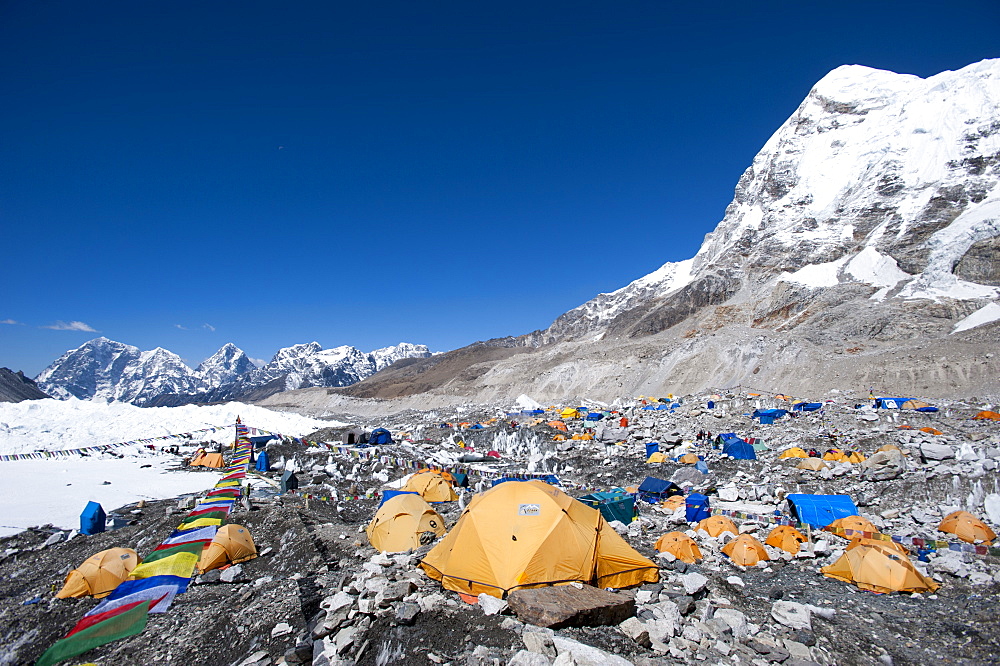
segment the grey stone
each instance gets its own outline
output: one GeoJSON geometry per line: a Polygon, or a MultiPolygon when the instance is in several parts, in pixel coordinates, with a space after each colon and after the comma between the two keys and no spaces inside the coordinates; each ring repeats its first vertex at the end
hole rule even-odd
{"type": "Polygon", "coordinates": [[[478,598],[478,605],[485,615],[499,615],[508,609],[508,603],[504,601],[486,593],[481,593],[478,598]]]}
{"type": "Polygon", "coordinates": [[[559,656],[556,662],[563,658],[563,653],[570,653],[578,666],[634,666],[629,660],[614,654],[581,643],[577,641],[556,635],[553,639],[559,656]]]}
{"type": "Polygon", "coordinates": [[[522,640],[527,650],[543,655],[547,657],[555,658],[557,654],[554,644],[552,635],[546,632],[532,631],[525,631],[522,635],[522,640]]]}
{"type": "Polygon", "coordinates": [[[924,458],[931,460],[943,460],[955,458],[955,452],[953,448],[947,445],[926,442],[920,445],[920,451],[924,458]]]}
{"type": "Polygon", "coordinates": [[[627,636],[638,644],[644,647],[650,647],[651,643],[648,630],[644,624],[636,618],[632,617],[619,624],[619,628],[623,634],[627,636]]]}
{"type": "Polygon", "coordinates": [[[616,625],[635,614],[635,603],[631,595],[606,591],[587,585],[567,585],[514,591],[508,595],[507,603],[519,620],[544,627],[557,628],[569,626],[587,626],[616,625]]]}
{"type": "Polygon", "coordinates": [[[525,650],[520,650],[507,662],[509,666],[550,666],[551,662],[549,658],[541,654],[525,650]]]}
{"type": "Polygon", "coordinates": [[[420,607],[417,603],[403,602],[396,605],[395,614],[395,622],[400,625],[408,626],[414,624],[420,612],[420,607]]]}
{"type": "Polygon", "coordinates": [[[241,565],[237,564],[229,567],[220,573],[220,582],[231,583],[237,580],[244,570],[241,565]]]}
{"type": "Polygon", "coordinates": [[[772,605],[771,612],[771,617],[777,622],[792,629],[806,629],[811,630],[811,614],[808,607],[799,603],[787,601],[777,601],[772,605]]]}
{"type": "Polygon", "coordinates": [[[742,612],[735,609],[723,608],[718,608],[714,614],[714,619],[719,619],[727,623],[731,629],[734,637],[738,640],[746,638],[748,634],[748,622],[746,616],[742,612]]]}
{"type": "Polygon", "coordinates": [[[680,578],[683,584],[685,592],[689,595],[693,596],[704,590],[708,582],[708,578],[697,572],[692,572],[682,575],[680,578]]]}

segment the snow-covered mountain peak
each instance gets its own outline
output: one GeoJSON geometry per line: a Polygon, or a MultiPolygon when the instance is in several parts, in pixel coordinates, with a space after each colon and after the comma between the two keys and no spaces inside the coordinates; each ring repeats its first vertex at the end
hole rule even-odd
{"type": "Polygon", "coordinates": [[[242,350],[232,343],[226,343],[214,354],[201,363],[194,372],[210,387],[219,387],[234,383],[247,374],[256,370],[256,366],[242,350]]]}

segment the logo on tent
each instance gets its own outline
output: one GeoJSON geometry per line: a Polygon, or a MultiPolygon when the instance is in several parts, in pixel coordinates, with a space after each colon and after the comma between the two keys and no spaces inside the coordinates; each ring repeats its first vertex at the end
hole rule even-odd
{"type": "Polygon", "coordinates": [[[520,504],[519,506],[518,515],[527,516],[537,516],[541,514],[540,505],[536,504],[520,504]]]}

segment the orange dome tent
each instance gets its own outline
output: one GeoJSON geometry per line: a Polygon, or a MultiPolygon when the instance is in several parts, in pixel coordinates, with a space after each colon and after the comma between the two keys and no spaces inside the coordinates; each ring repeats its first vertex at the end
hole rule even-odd
{"type": "MultiPolygon", "coordinates": [[[[670,511],[676,511],[676,509],[686,506],[686,501],[684,495],[673,495],[661,503],[661,506],[670,511]]],[[[637,490],[631,492],[638,492],[637,490]]]]}
{"type": "Polygon", "coordinates": [[[989,543],[997,537],[994,531],[974,515],[964,511],[955,511],[944,518],[938,527],[939,531],[955,534],[959,539],[971,543],[978,541],[989,543]]]}
{"type": "Polygon", "coordinates": [[[200,573],[232,564],[237,564],[257,557],[256,548],[248,528],[237,524],[226,524],[219,528],[214,538],[207,548],[203,551],[197,568],[200,573]]]}
{"type": "Polygon", "coordinates": [[[139,562],[136,551],[128,548],[111,548],[97,553],[89,557],[78,567],[67,574],[63,588],[56,594],[56,598],[75,598],[87,596],[102,598],[108,595],[124,581],[139,562]]]}
{"type": "Polygon", "coordinates": [[[834,563],[821,569],[823,576],[854,584],[863,589],[881,593],[900,592],[934,592],[939,586],[934,581],[918,572],[908,558],[883,542],[874,541],[867,545],[855,540],[849,545],[843,555],[834,563]]]}
{"type": "Polygon", "coordinates": [[[604,588],[621,588],[659,580],[659,566],[638,553],[610,528],[599,511],[576,500],[557,488],[537,480],[503,483],[475,496],[450,532],[429,552],[419,565],[429,577],[442,583],[443,588],[470,595],[485,593],[501,598],[514,589],[548,586],[576,581],[604,588]]]}
{"type": "Polygon", "coordinates": [[[834,533],[844,538],[849,539],[862,536],[856,532],[880,533],[877,527],[867,519],[855,515],[841,518],[832,522],[827,528],[837,528],[849,531],[845,534],[834,533]]]}
{"type": "Polygon", "coordinates": [[[416,492],[427,502],[444,502],[457,500],[457,496],[451,484],[442,476],[428,470],[413,474],[401,490],[416,492]]]}
{"type": "Polygon", "coordinates": [[[942,431],[938,430],[935,428],[929,426],[923,427],[919,429],[922,432],[929,433],[935,435],[943,435],[942,431]]]}
{"type": "Polygon", "coordinates": [[[702,559],[702,554],[696,542],[684,533],[678,531],[674,531],[662,535],[657,541],[654,547],[659,552],[669,552],[681,561],[692,564],[702,559]]]}
{"type": "Polygon", "coordinates": [[[742,566],[751,566],[755,565],[760,561],[765,561],[769,560],[767,553],[760,542],[750,534],[742,534],[725,545],[721,548],[721,552],[729,557],[731,561],[742,566]]]}
{"type": "Polygon", "coordinates": [[[546,424],[551,427],[565,432],[568,430],[566,424],[562,421],[550,421],[546,424]]]}
{"type": "Polygon", "coordinates": [[[822,457],[822,459],[828,461],[843,462],[847,462],[847,456],[841,450],[837,449],[829,449],[822,457]]]}
{"type": "Polygon", "coordinates": [[[973,417],[973,420],[991,420],[1000,421],[1000,413],[994,411],[984,410],[985,411],[980,411],[977,415],[973,417]]]}
{"type": "Polygon", "coordinates": [[[783,550],[795,556],[800,550],[800,544],[807,541],[806,537],[793,527],[786,525],[779,525],[772,530],[765,539],[766,544],[783,550]]]}
{"type": "Polygon", "coordinates": [[[205,451],[201,451],[190,463],[190,467],[199,466],[203,466],[213,468],[220,468],[224,466],[223,456],[219,453],[206,453],[205,451]]]}
{"type": "Polygon", "coordinates": [[[735,535],[739,535],[739,531],[735,524],[728,517],[717,515],[703,519],[699,522],[696,529],[706,531],[711,537],[717,537],[726,532],[730,532],[735,535]]]}
{"type": "Polygon", "coordinates": [[[782,452],[778,457],[779,459],[790,458],[807,458],[808,454],[805,450],[800,447],[796,446],[788,449],[782,452]]]}
{"type": "Polygon", "coordinates": [[[679,457],[678,462],[685,464],[697,464],[699,460],[698,456],[693,453],[687,453],[679,457]]]}
{"type": "Polygon", "coordinates": [[[856,451],[852,451],[845,456],[847,462],[854,463],[860,463],[865,461],[866,457],[861,453],[856,451]]]}
{"type": "Polygon", "coordinates": [[[446,533],[444,520],[427,502],[417,495],[406,493],[391,497],[381,505],[366,529],[366,533],[372,546],[381,552],[403,552],[419,548],[422,544],[422,535],[427,532],[434,532],[439,538],[446,533]]]}

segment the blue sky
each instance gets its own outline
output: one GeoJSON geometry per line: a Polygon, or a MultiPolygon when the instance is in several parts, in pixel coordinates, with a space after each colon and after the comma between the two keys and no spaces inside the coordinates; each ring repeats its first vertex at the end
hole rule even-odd
{"type": "Polygon", "coordinates": [[[530,332],[601,292],[614,290],[670,261],[689,259],[722,217],[741,172],[818,79],[840,64],[858,64],[925,76],[1000,55],[1000,5],[995,0],[940,2],[598,2],[297,2],[42,2],[15,0],[0,3],[0,218],[4,252],[0,280],[0,365],[35,375],[60,354],[99,334],[146,349],[163,345],[195,365],[230,340],[255,358],[268,359],[279,347],[316,340],[326,347],[348,344],[369,350],[406,340],[444,351],[487,338],[530,332]]]}

